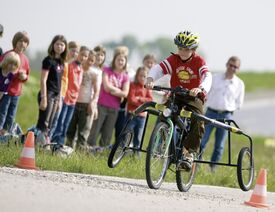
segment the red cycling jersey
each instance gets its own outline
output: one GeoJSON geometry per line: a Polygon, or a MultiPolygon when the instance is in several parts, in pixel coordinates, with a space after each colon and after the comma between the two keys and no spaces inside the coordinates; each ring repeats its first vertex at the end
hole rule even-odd
{"type": "Polygon", "coordinates": [[[170,74],[171,78],[170,83],[172,88],[179,86],[189,89],[195,88],[200,86],[202,80],[206,72],[208,72],[208,68],[203,58],[198,55],[199,54],[194,53],[191,59],[186,62],[182,61],[182,60],[179,55],[175,54],[173,54],[166,59],[161,62],[160,65],[163,71],[163,74],[170,74]]]}

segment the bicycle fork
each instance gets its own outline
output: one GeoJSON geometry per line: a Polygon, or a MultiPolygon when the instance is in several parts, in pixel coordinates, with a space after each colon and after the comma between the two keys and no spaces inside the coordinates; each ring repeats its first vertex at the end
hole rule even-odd
{"type": "Polygon", "coordinates": [[[166,120],[166,122],[168,125],[168,129],[167,134],[168,132],[168,138],[164,138],[165,143],[166,147],[165,145],[165,151],[163,155],[169,157],[169,150],[171,142],[173,135],[174,129],[174,125],[171,119],[170,118],[166,120]]]}

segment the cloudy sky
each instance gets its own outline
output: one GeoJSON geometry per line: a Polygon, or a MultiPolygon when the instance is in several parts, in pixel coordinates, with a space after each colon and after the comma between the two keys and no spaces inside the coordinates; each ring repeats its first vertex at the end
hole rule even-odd
{"type": "Polygon", "coordinates": [[[224,70],[225,63],[229,56],[236,55],[242,59],[242,69],[265,70],[275,70],[275,28],[274,24],[275,18],[275,0],[269,0],[188,0],[79,0],[75,1],[67,0],[1,0],[0,13],[0,22],[5,28],[4,36],[0,41],[0,46],[5,50],[11,48],[11,39],[18,30],[26,30],[31,37],[30,50],[34,52],[39,49],[46,49],[55,34],[64,34],[68,40],[75,40],[81,43],[92,47],[105,41],[118,40],[125,34],[134,34],[140,42],[149,41],[161,36],[171,37],[171,43],[174,36],[180,31],[187,29],[198,33],[201,38],[201,49],[211,70],[224,70]]]}

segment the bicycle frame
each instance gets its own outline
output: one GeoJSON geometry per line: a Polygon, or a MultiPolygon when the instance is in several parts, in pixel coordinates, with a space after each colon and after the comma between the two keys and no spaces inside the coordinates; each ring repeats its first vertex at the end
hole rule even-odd
{"type": "MultiPolygon", "coordinates": [[[[182,146],[179,147],[177,144],[178,144],[178,138],[183,136],[181,132],[178,136],[175,128],[177,125],[180,129],[182,131],[186,130],[186,127],[180,115],[176,114],[179,111],[173,111],[171,117],[164,117],[163,115],[163,120],[161,120],[169,125],[169,127],[170,131],[167,145],[167,149],[165,151],[165,155],[168,155],[168,151],[171,147],[172,154],[173,162],[176,163],[178,159],[178,155],[179,155],[177,150],[181,150],[182,146]],[[170,148],[170,144],[173,139],[173,144],[170,148]]],[[[147,111],[149,115],[150,113],[151,114],[159,116],[161,115],[161,111],[159,110],[148,108],[149,107],[155,107],[153,108],[161,107],[165,107],[167,106],[156,104],[158,103],[152,102],[148,102],[144,104],[137,108],[133,115],[137,115],[139,113],[143,111],[147,111]]],[[[142,149],[144,138],[146,132],[149,116],[148,114],[146,118],[146,119],[143,133],[140,147],[138,150],[142,152],[146,152],[147,151],[142,149]]],[[[170,106],[173,107],[174,102],[172,99],[172,102],[170,106]]],[[[175,97],[176,96],[171,97],[174,99],[175,97]]],[[[187,117],[182,117],[185,118],[187,117]]],[[[129,148],[132,149],[134,148],[129,148]]]]}
{"type": "Polygon", "coordinates": [[[221,120],[211,119],[195,112],[185,110],[185,107],[179,109],[177,104],[175,104],[175,99],[177,94],[185,96],[190,95],[188,90],[180,88],[170,88],[156,87],[155,85],[154,89],[157,90],[172,91],[167,104],[158,104],[154,102],[147,102],[137,108],[126,122],[122,132],[112,148],[108,158],[108,166],[113,169],[121,160],[124,156],[127,150],[146,152],[146,179],[149,187],[155,189],[159,188],[165,176],[167,168],[173,171],[175,170],[170,168],[170,164],[175,164],[176,181],[178,189],[183,192],[188,191],[192,185],[196,170],[196,163],[204,163],[228,166],[233,166],[237,168],[237,176],[240,187],[243,191],[248,191],[251,187],[254,176],[254,166],[252,141],[251,137],[244,133],[233,120],[221,120]],[[195,160],[190,171],[183,169],[180,165],[182,161],[182,151],[184,146],[183,142],[190,131],[190,121],[194,119],[224,129],[228,131],[228,163],[222,163],[199,160],[195,160]],[[140,146],[138,148],[130,146],[134,135],[133,129],[128,129],[127,126],[132,119],[140,113],[145,111],[148,113],[146,118],[140,146]],[[235,133],[247,137],[250,143],[250,147],[242,147],[238,156],[237,164],[232,164],[231,153],[231,133],[235,133]],[[153,133],[150,138],[147,150],[142,149],[149,118],[150,115],[154,115],[160,117],[160,122],[154,128],[153,133]]]}
{"type": "MultiPolygon", "coordinates": [[[[203,115],[193,112],[182,109],[180,112],[180,115],[174,116],[169,119],[172,120],[172,125],[168,118],[164,121],[172,127],[174,128],[175,125],[179,126],[183,131],[185,127],[182,118],[194,118],[198,120],[206,122],[204,123],[206,124],[210,124],[216,127],[222,128],[228,131],[228,163],[213,162],[209,161],[195,160],[195,162],[201,163],[205,163],[219,165],[232,166],[236,167],[238,165],[236,164],[232,164],[231,145],[231,133],[235,133],[241,135],[243,135],[248,138],[250,146],[251,161],[252,163],[253,155],[253,147],[252,138],[248,135],[243,132],[233,120],[219,120],[211,119],[203,115]],[[232,123],[235,126],[231,126],[232,123]]],[[[142,148],[146,131],[148,122],[149,116],[152,115],[160,116],[162,110],[158,110],[156,107],[164,106],[165,105],[161,105],[154,102],[146,102],[135,110],[133,114],[133,116],[134,116],[144,111],[148,112],[146,119],[143,133],[141,143],[139,149],[134,149],[143,152],[148,152],[142,148]]],[[[173,90],[169,88],[165,88],[154,86],[158,89],[173,90]]],[[[172,104],[175,97],[175,93],[174,92],[170,98],[172,98],[172,104]]],[[[132,149],[134,148],[129,148],[132,149]]]]}
{"type": "MultiPolygon", "coordinates": [[[[228,161],[227,163],[215,162],[199,160],[194,160],[194,162],[200,163],[211,164],[227,166],[237,167],[237,164],[233,164],[232,162],[231,145],[231,133],[235,133],[241,135],[243,135],[248,138],[249,142],[251,158],[251,163],[253,159],[253,145],[252,138],[241,130],[240,131],[239,127],[234,120],[217,120],[206,117],[197,113],[184,110],[181,110],[180,115],[181,116],[178,116],[174,117],[174,121],[176,124],[178,126],[183,130],[185,126],[182,120],[182,118],[189,118],[194,117],[198,120],[204,121],[206,124],[210,124],[216,127],[222,128],[228,131],[228,161]],[[231,126],[232,123],[235,126],[231,126]]],[[[140,147],[139,149],[134,149],[137,150],[143,152],[147,152],[146,150],[142,149],[145,135],[147,127],[148,121],[150,115],[160,116],[161,112],[162,111],[156,110],[156,107],[157,103],[153,102],[147,102],[142,105],[138,108],[136,110],[133,115],[135,115],[139,113],[144,111],[148,112],[148,114],[146,118],[144,129],[141,142],[140,147]]],[[[172,126],[168,118],[166,121],[169,125],[174,127],[174,123],[172,126]]],[[[133,148],[130,147],[130,149],[133,149],[133,148]]]]}
{"type": "Polygon", "coordinates": [[[183,192],[188,191],[192,185],[196,170],[196,163],[204,163],[228,166],[233,166],[237,168],[237,176],[240,187],[243,191],[248,191],[251,187],[254,176],[254,166],[252,141],[251,137],[244,133],[233,120],[221,120],[211,119],[195,112],[185,110],[185,107],[179,109],[175,102],[176,95],[189,96],[189,91],[181,88],[170,88],[156,87],[155,85],[154,90],[170,91],[171,93],[168,101],[165,105],[152,102],[145,103],[135,110],[125,124],[119,139],[114,144],[108,158],[108,166],[113,169],[121,160],[124,156],[127,150],[146,152],[146,177],[147,183],[150,188],[156,189],[160,187],[165,175],[167,168],[173,171],[175,170],[170,168],[170,164],[175,164],[176,181],[178,189],[183,192]],[[192,120],[203,121],[204,123],[212,125],[216,127],[222,128],[228,131],[228,163],[222,163],[199,160],[194,160],[191,170],[185,170],[180,166],[182,159],[182,151],[184,146],[183,142],[190,131],[190,121],[192,120]],[[145,111],[148,113],[146,118],[140,146],[138,148],[129,146],[134,136],[132,128],[130,131],[127,127],[132,118],[145,111]],[[250,147],[242,147],[238,156],[237,164],[232,164],[231,153],[231,133],[243,135],[249,139],[250,147]],[[155,127],[149,141],[148,147],[146,150],[142,149],[145,135],[150,115],[154,115],[160,117],[160,122],[155,127]]]}

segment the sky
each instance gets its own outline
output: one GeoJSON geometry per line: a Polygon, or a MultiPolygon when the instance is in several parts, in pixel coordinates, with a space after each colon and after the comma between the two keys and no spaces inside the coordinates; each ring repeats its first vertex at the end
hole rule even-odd
{"type": "Polygon", "coordinates": [[[264,70],[275,71],[275,28],[274,24],[275,18],[275,0],[192,0],[188,1],[184,0],[79,0],[75,1],[69,0],[0,0],[0,23],[5,27],[4,36],[0,40],[0,46],[5,50],[10,49],[12,37],[17,31],[24,30],[30,34],[30,42],[29,51],[33,53],[38,50],[46,50],[55,34],[63,34],[69,40],[74,40],[91,47],[107,41],[114,40],[119,41],[123,35],[130,34],[136,36],[139,42],[152,41],[157,38],[163,36],[171,38],[171,43],[178,32],[188,30],[195,32],[200,36],[200,48],[210,69],[214,71],[223,71],[228,58],[233,55],[239,56],[242,62],[241,70],[251,70],[260,71],[264,70]]]}

